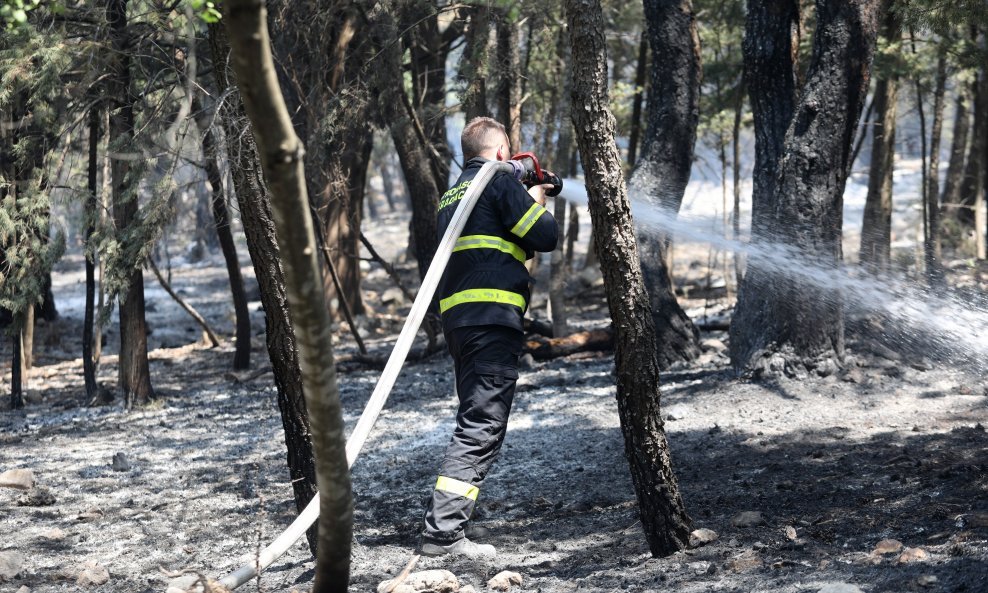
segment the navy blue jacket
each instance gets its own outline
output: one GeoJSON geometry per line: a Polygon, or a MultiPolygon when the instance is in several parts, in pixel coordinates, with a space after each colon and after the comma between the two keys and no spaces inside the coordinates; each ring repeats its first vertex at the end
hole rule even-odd
{"type": "MultiPolygon", "coordinates": [[[[466,326],[487,325],[502,325],[522,330],[522,318],[529,304],[531,279],[524,262],[534,256],[534,252],[549,252],[555,249],[557,241],[557,225],[551,214],[528,194],[524,186],[510,174],[498,171],[481,195],[456,245],[440,282],[437,293],[444,331],[466,326]]],[[[465,169],[453,186],[440,199],[438,217],[439,239],[444,235],[459,202],[486,159],[478,157],[467,161],[465,169]]]]}

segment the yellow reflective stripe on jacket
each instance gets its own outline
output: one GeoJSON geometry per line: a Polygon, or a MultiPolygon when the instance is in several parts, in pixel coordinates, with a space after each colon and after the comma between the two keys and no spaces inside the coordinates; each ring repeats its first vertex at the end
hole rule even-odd
{"type": "Polygon", "coordinates": [[[473,500],[477,499],[479,492],[478,488],[466,482],[443,476],[439,476],[435,488],[437,490],[448,492],[473,500]]]}
{"type": "Polygon", "coordinates": [[[544,207],[537,203],[534,203],[515,225],[510,232],[521,238],[525,236],[536,222],[546,210],[544,207]]]}
{"type": "Polygon", "coordinates": [[[479,288],[477,289],[470,289],[458,292],[440,301],[440,312],[443,313],[451,308],[461,304],[483,302],[507,304],[516,306],[524,311],[526,307],[526,301],[522,295],[513,292],[497,289],[479,288]]]}
{"type": "Polygon", "coordinates": [[[495,249],[511,255],[520,262],[525,263],[525,252],[520,247],[513,243],[496,236],[482,235],[470,235],[461,237],[456,241],[453,252],[461,251],[471,249],[495,249]]]}

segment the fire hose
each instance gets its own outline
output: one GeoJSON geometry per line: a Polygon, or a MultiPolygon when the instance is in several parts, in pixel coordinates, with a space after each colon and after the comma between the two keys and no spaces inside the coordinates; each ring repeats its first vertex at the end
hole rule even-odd
{"type": "MultiPolygon", "coordinates": [[[[507,172],[527,185],[550,183],[554,187],[546,193],[551,196],[558,195],[562,182],[557,176],[540,168],[538,161],[532,153],[522,153],[507,161],[489,161],[482,166],[462,198],[440,243],[385,367],[366,406],[346,443],[347,464],[352,468],[383,408],[405,361],[452,253],[453,248],[479,198],[497,172],[507,172]]],[[[220,579],[219,584],[233,590],[253,578],[285,553],[319,517],[319,498],[314,496],[296,519],[270,544],[257,554],[252,556],[240,568],[220,579]]]]}

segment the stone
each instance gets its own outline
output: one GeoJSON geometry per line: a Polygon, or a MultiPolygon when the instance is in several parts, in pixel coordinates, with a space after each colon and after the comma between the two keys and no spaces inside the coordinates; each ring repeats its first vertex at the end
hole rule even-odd
{"type": "Polygon", "coordinates": [[[29,469],[11,469],[0,474],[0,487],[22,490],[29,490],[34,486],[35,482],[33,472],[29,469]]]}
{"type": "Polygon", "coordinates": [[[2,551],[0,554],[0,582],[12,580],[20,574],[24,566],[26,559],[23,555],[17,552],[9,551],[2,551]]]}
{"type": "Polygon", "coordinates": [[[711,338],[707,338],[700,341],[700,346],[703,351],[724,352],[728,349],[722,340],[711,338]]]}
{"type": "Polygon", "coordinates": [[[689,547],[694,548],[701,547],[717,540],[718,538],[718,534],[712,530],[705,528],[697,529],[691,532],[689,538],[689,547]]]}
{"type": "Polygon", "coordinates": [[[76,580],[77,585],[87,587],[99,586],[108,582],[110,577],[108,570],[96,561],[87,561],[78,567],[79,571],[76,580]]]}
{"type": "Polygon", "coordinates": [[[533,369],[537,367],[536,361],[535,360],[531,353],[525,353],[520,357],[519,362],[520,367],[526,369],[533,369]]]}
{"type": "Polygon", "coordinates": [[[938,578],[934,575],[922,575],[917,578],[917,584],[923,587],[929,587],[934,585],[938,582],[938,578]]]}
{"type": "Polygon", "coordinates": [[[41,533],[40,536],[42,538],[49,541],[62,541],[66,539],[67,535],[62,529],[58,528],[52,528],[41,533]]]}
{"type": "Polygon", "coordinates": [[[897,559],[898,563],[902,564],[925,560],[928,556],[927,552],[920,548],[905,548],[897,559]]]}
{"type": "Polygon", "coordinates": [[[15,502],[16,506],[50,506],[55,504],[56,500],[54,496],[48,488],[43,486],[35,486],[15,502]]]}
{"type": "Polygon", "coordinates": [[[405,298],[403,293],[398,287],[391,287],[384,291],[381,297],[382,304],[389,304],[393,303],[396,306],[401,306],[405,304],[405,298]]]}
{"type": "Polygon", "coordinates": [[[758,511],[743,511],[731,518],[730,522],[731,526],[738,528],[746,528],[764,525],[767,523],[762,513],[758,511]]]}
{"type": "Polygon", "coordinates": [[[521,585],[523,581],[522,577],[519,573],[508,571],[502,571],[489,580],[487,584],[488,588],[499,591],[507,591],[514,585],[521,585]]]}
{"type": "Polygon", "coordinates": [[[759,555],[754,550],[747,550],[729,559],[726,565],[726,569],[736,572],[743,572],[762,566],[762,561],[759,555]]]}
{"type": "Polygon", "coordinates": [[[121,452],[116,452],[113,456],[111,464],[112,471],[123,472],[131,471],[132,466],[129,460],[125,454],[121,452]]]}
{"type": "Polygon", "coordinates": [[[665,408],[665,413],[666,419],[672,421],[681,420],[688,416],[690,412],[689,407],[684,405],[673,405],[665,408]]]}
{"type": "Polygon", "coordinates": [[[836,374],[841,370],[835,361],[830,359],[825,359],[818,364],[815,369],[814,369],[818,376],[823,377],[828,377],[836,374]]]}
{"type": "Polygon", "coordinates": [[[26,586],[22,586],[15,592],[18,593],[31,593],[31,589],[28,586],[24,585],[26,586]]]}
{"type": "MultiPolygon", "coordinates": [[[[448,570],[436,569],[416,572],[409,574],[406,580],[390,593],[415,593],[419,592],[442,593],[456,593],[460,591],[460,586],[457,577],[448,570]]],[[[377,588],[377,593],[384,593],[391,586],[394,578],[379,584],[377,588]]]]}
{"type": "Polygon", "coordinates": [[[900,541],[893,539],[883,539],[877,543],[873,553],[878,555],[898,553],[902,550],[904,546],[900,541]]]}
{"type": "Polygon", "coordinates": [[[464,585],[459,591],[459,593],[477,593],[475,588],[471,585],[464,585]]]}
{"type": "Polygon", "coordinates": [[[792,526],[786,526],[784,530],[785,535],[788,540],[793,541],[797,540],[797,534],[796,529],[792,526]]]}
{"type": "Polygon", "coordinates": [[[858,586],[848,583],[843,583],[839,582],[837,583],[830,583],[826,584],[817,591],[817,593],[865,593],[858,586]]]}

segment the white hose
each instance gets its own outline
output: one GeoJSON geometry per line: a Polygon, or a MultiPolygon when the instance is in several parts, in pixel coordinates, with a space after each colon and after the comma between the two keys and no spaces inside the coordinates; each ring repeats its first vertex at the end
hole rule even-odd
{"type": "MultiPolygon", "coordinates": [[[[517,166],[507,162],[489,161],[482,166],[462,198],[440,243],[415,299],[412,307],[382,374],[367,404],[346,444],[346,454],[349,467],[353,465],[383,408],[405,361],[451,255],[455,242],[459,238],[478,199],[497,171],[514,172],[517,166]]],[[[243,566],[221,579],[218,583],[233,590],[253,578],[288,550],[319,517],[319,499],[316,495],[287,529],[257,555],[249,558],[243,566]]]]}

